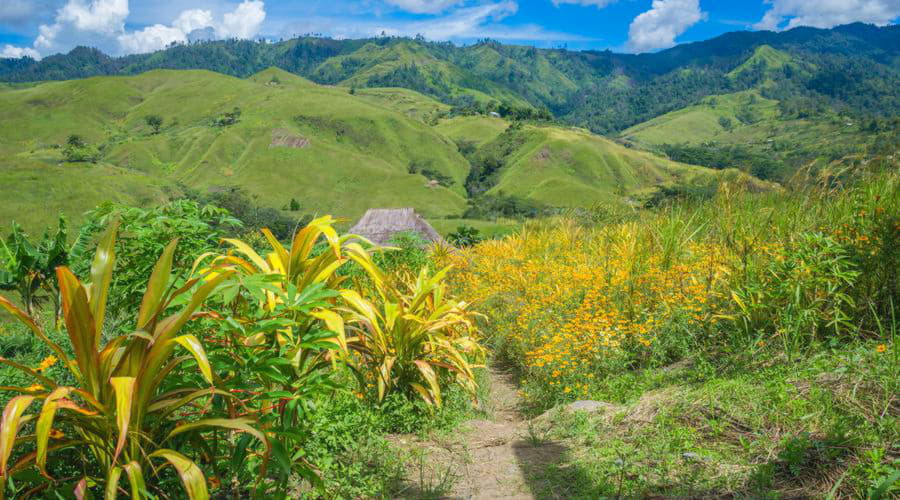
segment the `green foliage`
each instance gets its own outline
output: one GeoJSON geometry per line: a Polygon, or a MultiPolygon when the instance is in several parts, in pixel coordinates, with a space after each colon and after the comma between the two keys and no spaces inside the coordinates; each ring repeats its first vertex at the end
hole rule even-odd
{"type": "MultiPolygon", "coordinates": [[[[187,188],[184,189],[186,198],[194,201],[202,206],[209,205],[227,210],[230,215],[241,222],[242,227],[246,233],[257,233],[264,228],[268,228],[279,240],[289,240],[296,230],[304,226],[311,220],[311,216],[291,217],[274,208],[260,205],[257,198],[252,196],[244,189],[238,186],[212,188],[205,193],[187,188]]],[[[287,208],[293,212],[300,211],[300,204],[293,197],[287,208]]]]}
{"type": "Polygon", "coordinates": [[[500,191],[495,194],[486,194],[471,198],[468,207],[463,216],[467,218],[489,220],[499,218],[497,217],[516,219],[537,217],[548,212],[547,208],[540,203],[532,200],[523,199],[513,195],[507,195],[500,191]]]}
{"type": "Polygon", "coordinates": [[[831,238],[817,233],[800,234],[785,250],[784,254],[770,263],[758,276],[753,276],[745,285],[733,291],[733,299],[740,309],[739,321],[748,336],[775,337],[781,341],[786,352],[793,356],[817,342],[828,342],[835,346],[856,329],[853,320],[854,300],[851,294],[859,273],[844,248],[831,238]]]}
{"type": "Polygon", "coordinates": [[[65,160],[69,162],[88,162],[93,163],[98,161],[101,157],[100,151],[96,146],[89,144],[79,135],[70,135],[64,148],[62,153],[65,160]]]}
{"type": "Polygon", "coordinates": [[[451,233],[447,236],[448,241],[452,244],[459,247],[463,247],[475,245],[485,238],[480,234],[479,230],[471,226],[458,226],[455,232],[451,233]]]}
{"type": "Polygon", "coordinates": [[[231,111],[225,112],[215,120],[216,124],[220,126],[230,126],[236,124],[239,120],[242,113],[240,107],[234,107],[231,111]]]}
{"type": "Polygon", "coordinates": [[[439,184],[443,186],[451,186],[455,183],[452,178],[438,171],[433,168],[434,161],[430,159],[425,159],[423,160],[411,160],[408,165],[408,172],[411,174],[419,174],[430,180],[438,181],[439,184]]]}
{"type": "Polygon", "coordinates": [[[55,276],[56,267],[69,264],[70,256],[78,257],[83,254],[85,241],[82,233],[71,247],[68,243],[68,234],[64,216],[60,215],[57,228],[53,235],[47,229],[39,242],[31,243],[21,227],[14,223],[5,241],[0,241],[2,247],[0,255],[0,290],[16,290],[29,315],[33,315],[35,306],[42,300],[51,299],[58,306],[58,289],[55,276]]]}
{"type": "Polygon", "coordinates": [[[163,124],[163,118],[158,115],[152,114],[144,117],[145,122],[152,130],[154,134],[158,134],[163,124]]]}
{"type": "Polygon", "coordinates": [[[684,144],[677,145],[665,144],[662,147],[663,152],[673,160],[685,163],[719,169],[730,168],[738,168],[762,180],[782,178],[788,170],[783,163],[766,154],[759,153],[745,146],[737,145],[719,145],[710,143],[695,146],[684,144]]]}
{"type": "MultiPolygon", "coordinates": [[[[241,223],[224,209],[187,200],[180,200],[152,208],[138,208],[109,203],[102,204],[87,214],[82,233],[88,238],[96,237],[112,222],[118,220],[121,235],[116,242],[116,251],[119,270],[111,287],[110,309],[118,311],[128,311],[137,307],[144,290],[146,277],[150,274],[154,264],[153,256],[160,254],[170,241],[179,239],[179,251],[174,258],[174,265],[180,269],[188,268],[198,256],[217,247],[221,238],[228,232],[240,227],[241,223]]],[[[71,263],[73,268],[80,276],[87,276],[91,261],[83,257],[71,263]]]]}
{"type": "Polygon", "coordinates": [[[116,226],[114,222],[102,236],[90,270],[92,282],[84,285],[66,266],[56,268],[68,341],[64,348],[49,338],[35,320],[1,296],[0,306],[25,325],[54,352],[35,369],[3,358],[0,362],[31,376],[36,384],[29,387],[4,387],[21,394],[8,401],[0,430],[0,475],[6,488],[36,487],[35,491],[71,487],[78,482],[86,490],[88,479],[114,499],[123,472],[128,478],[133,498],[146,498],[150,492],[172,490],[172,478],[160,474],[166,464],[174,466],[189,498],[208,499],[207,482],[199,466],[179,451],[190,436],[211,428],[244,432],[265,443],[267,439],[245,419],[217,418],[205,411],[204,418],[176,426],[176,419],[191,403],[213,400],[222,391],[200,385],[201,376],[210,387],[214,383],[212,370],[201,342],[193,335],[182,331],[199,307],[229,273],[203,280],[195,279],[176,291],[169,287],[175,243],[168,244],[153,268],[134,326],[136,333],[103,338],[111,282],[114,278],[116,226]],[[66,463],[66,451],[80,448],[82,469],[75,477],[52,478],[66,463]],[[70,374],[56,381],[41,373],[59,362],[70,374]],[[34,482],[24,469],[34,463],[45,477],[34,482]],[[193,376],[185,376],[177,369],[187,361],[197,366],[193,376]],[[24,415],[35,400],[43,403],[38,415],[24,415]],[[32,442],[36,453],[22,453],[22,443],[32,442]],[[15,443],[19,452],[17,462],[9,462],[15,443]],[[144,476],[151,472],[157,481],[148,487],[144,476]],[[24,424],[33,432],[16,438],[24,424]],[[173,356],[178,346],[189,353],[185,356],[173,356]],[[184,304],[172,313],[167,309],[174,303],[184,304]]]}

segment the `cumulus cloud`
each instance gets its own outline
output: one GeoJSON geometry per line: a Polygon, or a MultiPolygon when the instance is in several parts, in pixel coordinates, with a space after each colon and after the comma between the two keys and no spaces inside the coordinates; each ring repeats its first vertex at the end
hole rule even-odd
{"type": "Polygon", "coordinates": [[[32,48],[28,47],[17,47],[7,44],[0,51],[0,58],[13,58],[30,57],[34,59],[40,59],[40,54],[32,48]]]}
{"type": "Polygon", "coordinates": [[[603,8],[611,4],[616,2],[618,0],[552,0],[553,4],[557,7],[562,4],[571,4],[585,6],[593,6],[599,8],[603,8]]]}
{"type": "Polygon", "coordinates": [[[900,0],[821,0],[813,2],[806,0],[767,0],[771,7],[754,27],[758,29],[767,29],[771,30],[788,29],[799,26],[808,26],[822,28],[829,28],[837,25],[855,22],[864,22],[879,25],[885,25],[900,17],[900,0]]]}
{"type": "Polygon", "coordinates": [[[629,30],[628,48],[634,52],[643,52],[656,49],[672,47],[676,44],[675,38],[696,23],[706,18],[706,13],[702,12],[698,0],[653,0],[650,10],[642,13],[635,18],[630,25],[629,30]]]}
{"type": "Polygon", "coordinates": [[[435,14],[443,12],[449,8],[460,4],[463,0],[385,0],[387,3],[407,12],[422,14],[435,14]]]}
{"type": "Polygon", "coordinates": [[[216,31],[219,36],[223,38],[237,38],[248,39],[254,37],[258,32],[266,16],[263,2],[258,0],[250,1],[245,0],[233,12],[225,14],[221,25],[216,27],[216,31]]]}
{"type": "MultiPolygon", "coordinates": [[[[7,45],[0,53],[0,57],[19,57],[26,55],[37,58],[43,55],[64,51],[80,44],[94,46],[115,55],[148,52],[161,49],[174,42],[183,43],[196,37],[191,34],[212,32],[218,38],[251,38],[257,35],[266,16],[264,4],[261,0],[244,0],[231,12],[226,12],[218,22],[211,11],[196,9],[185,10],[178,15],[171,25],[155,24],[136,31],[126,31],[125,21],[129,14],[128,0],[70,0],[58,11],[53,23],[41,25],[32,48],[7,45]]],[[[204,33],[203,38],[211,37],[204,33]]]]}

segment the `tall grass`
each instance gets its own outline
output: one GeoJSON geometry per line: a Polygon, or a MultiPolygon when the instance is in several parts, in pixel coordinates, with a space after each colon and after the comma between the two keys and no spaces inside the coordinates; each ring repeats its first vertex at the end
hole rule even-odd
{"type": "Polygon", "coordinates": [[[570,217],[531,222],[517,235],[484,243],[449,257],[459,269],[456,277],[463,295],[482,302],[490,321],[491,343],[527,376],[526,393],[539,408],[590,392],[592,381],[620,371],[671,363],[696,350],[751,353],[773,349],[791,358],[820,347],[833,347],[853,340],[881,338],[898,300],[900,201],[897,172],[868,173],[850,187],[816,187],[794,192],[754,193],[724,185],[711,201],[673,203],[652,212],[636,213],[603,224],[570,217]]]}

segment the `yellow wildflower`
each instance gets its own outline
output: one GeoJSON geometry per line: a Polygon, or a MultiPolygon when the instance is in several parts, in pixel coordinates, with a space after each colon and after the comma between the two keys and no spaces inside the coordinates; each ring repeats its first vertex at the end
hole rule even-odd
{"type": "Polygon", "coordinates": [[[42,372],[49,368],[57,363],[58,359],[54,355],[50,355],[43,360],[41,362],[36,370],[38,372],[42,372]]]}

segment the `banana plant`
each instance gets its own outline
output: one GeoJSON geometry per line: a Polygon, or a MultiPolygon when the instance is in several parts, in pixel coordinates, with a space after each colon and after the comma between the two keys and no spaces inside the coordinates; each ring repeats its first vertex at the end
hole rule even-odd
{"type": "Polygon", "coordinates": [[[48,337],[37,320],[2,296],[0,306],[28,327],[54,353],[52,357],[69,371],[73,385],[61,385],[39,371],[9,359],[0,358],[0,362],[34,378],[35,384],[29,387],[1,387],[19,394],[8,402],[0,422],[0,478],[5,486],[9,477],[34,465],[47,480],[42,487],[54,486],[47,460],[51,454],[78,447],[94,461],[89,470],[100,470],[103,477],[84,477],[75,490],[83,496],[87,484],[103,485],[106,498],[115,498],[122,487],[120,480],[126,475],[131,498],[147,498],[151,493],[145,475],[158,476],[165,465],[174,467],[189,498],[208,499],[207,483],[201,469],[178,444],[203,442],[198,433],[215,428],[248,434],[266,443],[266,438],[246,419],[204,418],[186,423],[173,418],[217,396],[230,397],[213,385],[214,375],[203,346],[196,336],[181,331],[195,317],[204,301],[233,271],[223,270],[212,277],[194,277],[175,290],[172,284],[172,265],[177,239],[165,248],[151,273],[132,333],[116,336],[105,342],[104,322],[115,261],[116,224],[112,223],[101,238],[90,271],[91,283],[82,283],[65,265],[57,268],[64,322],[70,345],[65,348],[48,337]],[[204,383],[185,384],[186,377],[175,377],[180,366],[193,361],[204,383]],[[35,450],[19,454],[17,461],[10,462],[15,448],[35,450]],[[39,404],[35,414],[26,413],[39,404]]]}
{"type": "Polygon", "coordinates": [[[404,291],[382,281],[378,287],[378,297],[373,300],[364,297],[356,291],[347,289],[340,292],[346,304],[347,326],[355,335],[352,345],[359,355],[361,369],[376,386],[379,402],[393,390],[414,391],[428,404],[440,407],[442,403],[441,383],[449,377],[452,383],[458,384],[475,399],[478,386],[472,369],[484,361],[484,348],[478,343],[473,319],[474,313],[469,311],[467,302],[453,300],[446,296],[444,281],[450,266],[431,276],[426,265],[414,280],[406,284],[408,290],[404,291]]]}
{"type": "Polygon", "coordinates": [[[71,255],[80,252],[84,243],[84,235],[80,233],[78,238],[72,246],[67,246],[66,219],[60,214],[57,230],[53,235],[47,230],[39,242],[33,244],[19,225],[13,222],[10,233],[5,240],[0,240],[0,290],[14,290],[19,294],[21,302],[29,315],[33,314],[39,299],[50,298],[56,305],[58,294],[54,272],[56,267],[67,264],[71,255]],[[42,291],[46,296],[41,296],[42,291]]]}

